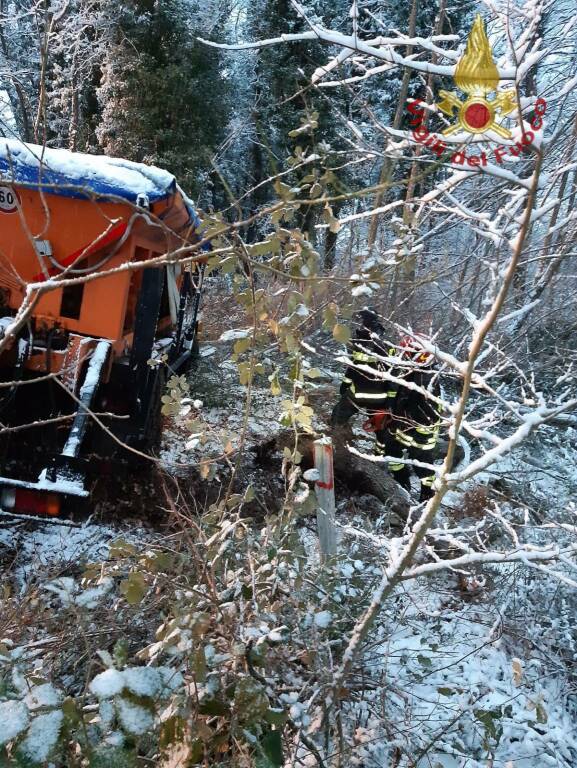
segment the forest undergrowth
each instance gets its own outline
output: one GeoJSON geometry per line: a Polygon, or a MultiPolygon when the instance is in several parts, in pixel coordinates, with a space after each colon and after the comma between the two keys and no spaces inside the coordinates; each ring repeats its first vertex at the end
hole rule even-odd
{"type": "MultiPolygon", "coordinates": [[[[0,704],[9,744],[6,765],[102,766],[187,765],[280,767],[285,765],[444,766],[500,764],[570,766],[576,754],[570,719],[575,716],[575,599],[557,582],[519,563],[467,565],[416,577],[398,586],[366,640],[338,697],[335,732],[327,719],[327,695],[356,618],[367,607],[382,575],[383,565],[403,542],[403,527],[376,498],[339,488],[337,515],[341,553],[334,564],[319,561],[313,490],[294,469],[279,473],[275,514],[263,514],[258,459],[251,453],[244,493],[227,493],[227,470],[204,483],[220,488],[209,507],[190,506],[182,489],[191,478],[166,475],[162,483],[166,518],[161,530],[105,527],[90,519],[83,527],[46,532],[27,522],[14,546],[14,531],[0,530],[5,564],[0,632],[0,663],[4,700],[0,704]],[[27,548],[18,568],[11,566],[8,546],[27,548]]],[[[548,541],[547,523],[574,493],[575,477],[558,478],[555,462],[574,462],[574,428],[562,434],[550,428],[526,450],[447,498],[435,526],[419,550],[412,568],[459,556],[464,542],[477,553],[511,545],[511,536],[539,547],[548,541]]],[[[215,384],[234,387],[225,342],[214,340],[190,377],[197,400],[215,384]]],[[[219,402],[205,396],[197,413],[216,430],[219,445],[228,421],[219,402]]],[[[255,399],[251,440],[262,440],[258,419],[270,418],[271,399],[255,399]]],[[[167,435],[190,415],[185,397],[179,411],[168,416],[167,435]]],[[[573,537],[574,511],[569,504],[565,532],[559,522],[554,538],[573,537]]]]}
{"type": "MultiPolygon", "coordinates": [[[[0,534],[0,768],[350,768],[573,768],[576,764],[577,474],[575,275],[577,144],[574,8],[564,0],[485,0],[480,6],[431,0],[392,4],[361,0],[124,1],[17,0],[0,6],[0,135],[45,147],[67,148],[81,170],[84,151],[165,167],[196,201],[203,222],[154,266],[205,277],[202,352],[186,375],[169,375],[162,401],[164,442],[145,462],[146,488],[131,475],[100,497],[88,516],[49,525],[1,517],[0,534]],[[309,467],[311,442],[330,433],[328,421],[347,367],[419,396],[440,415],[443,448],[428,463],[434,495],[420,504],[416,482],[400,507],[360,486],[348,468],[368,465],[398,491],[358,417],[339,452],[335,440],[337,556],[320,555],[318,479],[309,467]],[[358,311],[375,307],[387,356],[362,356],[352,343],[358,311]],[[439,389],[410,382],[419,362],[406,362],[407,337],[419,344],[439,389]]],[[[67,271],[27,286],[22,308],[2,327],[24,331],[37,300],[61,290],[67,271]]],[[[135,191],[125,226],[167,226],[135,191]]],[[[73,278],[75,291],[97,278],[116,278],[105,263],[73,278]]],[[[40,263],[51,246],[24,221],[40,263]]],[[[1,254],[0,265],[17,284],[10,259],[1,254]]],[[[167,363],[156,349],[150,365],[167,363]]],[[[415,465],[406,452],[392,459],[415,465]]]]}

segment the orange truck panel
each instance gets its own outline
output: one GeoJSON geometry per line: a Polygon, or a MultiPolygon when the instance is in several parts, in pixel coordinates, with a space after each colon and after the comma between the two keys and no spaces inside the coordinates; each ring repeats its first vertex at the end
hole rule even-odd
{"type": "Polygon", "coordinates": [[[71,153],[0,138],[0,377],[5,384],[4,413],[16,426],[37,429],[51,419],[59,424],[44,447],[47,454],[34,480],[25,469],[24,476],[12,477],[13,464],[0,462],[0,510],[50,516],[60,514],[62,500],[88,498],[87,478],[93,462],[84,460],[84,450],[95,453],[88,438],[92,420],[89,414],[99,406],[119,417],[106,426],[125,443],[143,448],[156,444],[165,368],[148,365],[162,331],[172,335],[165,354],[172,370],[178,370],[193,354],[204,267],[198,267],[198,285],[188,271],[161,263],[157,269],[143,269],[150,261],[198,240],[194,231],[200,223],[192,205],[169,172],[119,159],[71,153]],[[30,311],[23,322],[13,322],[25,299],[31,299],[30,311]]]}
{"type": "Polygon", "coordinates": [[[141,259],[144,248],[150,259],[177,248],[187,242],[197,223],[190,207],[175,183],[167,186],[166,193],[150,204],[150,213],[137,209],[131,200],[117,199],[123,195],[136,199],[137,188],[134,195],[126,194],[121,185],[113,200],[98,198],[89,187],[83,198],[67,195],[67,187],[76,182],[73,159],[78,158],[79,186],[82,180],[83,164],[87,164],[92,174],[100,171],[99,160],[106,172],[112,169],[114,183],[117,164],[121,175],[126,168],[131,175],[135,168],[143,175],[145,189],[149,173],[155,172],[166,185],[172,177],[164,172],[125,162],[69,153],[62,150],[44,150],[31,147],[29,154],[20,149],[29,146],[0,138],[0,285],[4,305],[14,311],[20,307],[28,284],[50,280],[56,285],[37,302],[33,314],[40,327],[59,327],[77,333],[118,340],[123,336],[132,274],[129,270],[89,281],[75,291],[83,293],[74,312],[66,311],[63,290],[56,287],[59,277],[73,278],[77,276],[73,269],[86,269],[96,272],[108,271],[134,260],[136,247],[141,259]],[[72,179],[64,179],[68,184],[49,186],[54,174],[61,174],[61,168],[73,173],[72,179]],[[24,183],[23,178],[38,157],[37,184],[24,183]],[[5,143],[6,171],[2,174],[2,147],[5,143]],[[23,156],[23,170],[19,177],[17,160],[23,156]],[[62,267],[72,268],[63,276],[62,267]]]}

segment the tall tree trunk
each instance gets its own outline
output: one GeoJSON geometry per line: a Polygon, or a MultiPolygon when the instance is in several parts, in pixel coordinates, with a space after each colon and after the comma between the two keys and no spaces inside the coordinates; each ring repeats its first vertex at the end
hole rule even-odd
{"type": "MultiPolygon", "coordinates": [[[[379,179],[380,188],[374,199],[373,209],[379,209],[383,204],[388,186],[391,180],[393,171],[398,161],[386,156],[382,163],[379,179]]],[[[405,69],[402,80],[400,92],[392,127],[395,131],[400,129],[407,98],[411,74],[410,69],[405,69]]],[[[367,241],[369,256],[375,246],[380,220],[380,215],[376,214],[371,217],[367,241]]],[[[412,0],[410,14],[408,35],[414,37],[416,29],[416,19],[418,4],[418,0],[412,0]]],[[[411,55],[413,50],[412,46],[407,46],[406,57],[411,55]]]]}
{"type": "MultiPolygon", "coordinates": [[[[417,178],[419,170],[419,164],[418,159],[423,151],[423,147],[420,143],[415,150],[415,158],[412,164],[409,179],[407,186],[403,211],[403,220],[406,225],[412,225],[413,221],[413,215],[411,206],[411,202],[414,197],[417,184],[417,178]]],[[[410,255],[403,266],[403,274],[408,286],[414,285],[416,274],[416,261],[414,255],[410,255]]],[[[441,0],[434,30],[434,35],[441,35],[445,19],[446,9],[446,0],[441,0]]],[[[427,79],[427,96],[433,93],[434,82],[436,77],[434,73],[430,72],[427,79]]],[[[431,58],[433,64],[436,64],[438,60],[438,55],[434,52],[431,58]]],[[[427,126],[429,119],[429,114],[426,110],[423,123],[427,126]]]]}
{"type": "Polygon", "coordinates": [[[68,147],[70,151],[77,151],[77,143],[79,124],[79,97],[80,99],[79,88],[77,80],[77,75],[76,56],[74,56],[72,67],[72,73],[71,82],[72,86],[71,105],[69,128],[68,147]]]}
{"type": "MultiPolygon", "coordinates": [[[[528,271],[527,264],[522,261],[520,261],[514,276],[512,298],[515,306],[522,307],[525,302],[528,286],[528,271]]],[[[537,98],[537,85],[539,64],[537,64],[530,69],[524,81],[518,90],[524,91],[525,97],[537,98]]],[[[530,48],[543,36],[544,20],[542,15],[536,26],[530,41],[530,48]]],[[[522,164],[528,169],[533,169],[535,164],[535,157],[530,149],[524,153],[529,156],[528,162],[522,164]]],[[[529,229],[526,240],[526,248],[529,248],[531,240],[531,229],[529,229]]],[[[526,118],[528,122],[532,121],[535,113],[531,111],[526,118]]]]}
{"type": "MultiPolygon", "coordinates": [[[[260,100],[260,91],[257,79],[254,96],[254,108],[252,114],[252,119],[255,135],[250,147],[251,167],[252,183],[255,188],[265,177],[263,152],[260,135],[260,115],[258,107],[260,100]]],[[[250,195],[250,205],[249,215],[252,216],[257,210],[259,206],[264,200],[263,196],[264,188],[260,187],[257,189],[253,189],[250,195]]],[[[256,238],[257,223],[254,221],[247,226],[246,237],[247,242],[253,242],[256,238]]]]}
{"type": "MultiPolygon", "coordinates": [[[[332,270],[335,265],[336,248],[338,237],[338,233],[327,228],[325,237],[324,248],[324,269],[326,273],[332,270]]],[[[333,204],[333,214],[337,219],[341,208],[341,203],[333,204]]]]}

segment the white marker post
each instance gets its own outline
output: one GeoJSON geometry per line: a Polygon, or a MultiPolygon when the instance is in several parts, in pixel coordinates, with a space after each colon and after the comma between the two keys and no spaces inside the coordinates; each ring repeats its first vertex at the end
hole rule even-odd
{"type": "Polygon", "coordinates": [[[335,523],[335,505],[333,459],[333,446],[331,438],[325,437],[314,442],[314,465],[318,473],[318,478],[314,484],[319,505],[317,512],[317,523],[321,555],[323,559],[337,555],[337,537],[335,523]]]}

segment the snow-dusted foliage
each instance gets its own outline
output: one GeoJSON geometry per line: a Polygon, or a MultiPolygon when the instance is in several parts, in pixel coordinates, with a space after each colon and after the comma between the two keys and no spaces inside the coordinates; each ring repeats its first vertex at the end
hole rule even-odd
{"type": "MultiPolygon", "coordinates": [[[[463,3],[397,3],[258,0],[250,3],[123,3],[117,18],[109,3],[67,5],[47,20],[37,8],[18,2],[10,19],[2,17],[2,91],[8,91],[17,125],[52,143],[76,146],[80,130],[107,150],[179,167],[212,206],[202,222],[213,252],[203,253],[208,289],[203,320],[210,343],[189,375],[169,375],[161,407],[167,425],[162,452],[150,460],[171,472],[159,502],[171,522],[161,537],[138,536],[120,542],[98,526],[45,536],[29,529],[0,529],[8,575],[0,616],[0,762],[128,766],[139,759],[162,766],[210,765],[264,768],[349,766],[402,768],[573,767],[576,763],[574,680],[577,585],[575,331],[575,130],[574,13],[564,0],[486,1],[479,21],[463,3]],[[338,556],[320,556],[314,522],[318,488],[331,489],[311,460],[314,439],[330,433],[330,417],[346,367],[435,404],[443,439],[418,459],[380,454],[358,424],[334,437],[338,556]],[[430,470],[433,496],[418,502],[411,486],[397,506],[381,485],[392,462],[430,470]],[[355,311],[370,302],[382,323],[381,354],[351,348],[355,311]],[[406,358],[406,338],[419,340],[438,389],[409,378],[420,363],[406,358]],[[73,74],[86,73],[85,42],[94,38],[96,77],[86,91],[76,91],[73,74]],[[34,21],[60,54],[44,68],[29,30],[34,21]],[[78,94],[87,111],[76,127],[62,118],[78,94]],[[25,51],[32,51],[26,93],[18,100],[25,51]],[[483,76],[463,73],[476,45],[483,76]]],[[[165,257],[190,267],[200,254],[193,245],[165,257]]]]}

